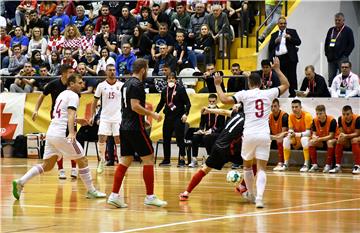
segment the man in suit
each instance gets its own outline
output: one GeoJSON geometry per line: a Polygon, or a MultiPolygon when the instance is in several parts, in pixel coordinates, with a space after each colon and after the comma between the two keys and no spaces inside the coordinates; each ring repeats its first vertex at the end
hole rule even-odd
{"type": "Polygon", "coordinates": [[[290,84],[289,93],[290,91],[290,97],[295,97],[295,91],[297,88],[297,78],[296,69],[298,61],[298,57],[297,53],[298,49],[297,46],[301,45],[301,41],[295,29],[291,29],[287,28],[287,24],[286,19],[283,15],[279,19],[278,24],[279,30],[273,33],[271,37],[268,49],[269,49],[269,58],[271,59],[276,56],[280,59],[281,70],[285,75],[287,77],[290,84]]]}

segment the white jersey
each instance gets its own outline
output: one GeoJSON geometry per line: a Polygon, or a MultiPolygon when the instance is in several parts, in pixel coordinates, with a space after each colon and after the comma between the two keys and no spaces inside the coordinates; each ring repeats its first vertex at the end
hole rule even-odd
{"type": "Polygon", "coordinates": [[[57,98],[56,99],[54,107],[53,115],[53,119],[52,119],[46,135],[60,137],[67,137],[66,133],[68,126],[68,108],[71,108],[75,110],[78,108],[79,104],[79,98],[78,94],[70,90],[66,90],[62,92],[61,92],[57,98]]]}
{"type": "Polygon", "coordinates": [[[271,106],[272,102],[279,94],[279,88],[273,88],[266,90],[261,90],[257,88],[255,89],[237,92],[233,97],[236,103],[243,102],[243,105],[245,116],[244,133],[243,131],[244,136],[252,134],[270,134],[269,124],[268,121],[271,110],[271,106]]]}
{"type": "Polygon", "coordinates": [[[106,122],[119,123],[121,122],[121,88],[124,84],[118,81],[116,81],[113,85],[109,84],[106,80],[102,82],[97,86],[94,96],[96,98],[101,98],[101,110],[100,121],[106,122]]]}

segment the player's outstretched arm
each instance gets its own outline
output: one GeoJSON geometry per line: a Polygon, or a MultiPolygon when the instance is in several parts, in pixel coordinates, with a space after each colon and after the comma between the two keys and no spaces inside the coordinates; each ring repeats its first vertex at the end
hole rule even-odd
{"type": "Polygon", "coordinates": [[[290,85],[286,77],[282,72],[280,69],[280,62],[278,58],[276,57],[274,57],[273,60],[272,69],[275,71],[279,78],[280,82],[281,85],[278,87],[281,95],[286,92],[289,88],[290,85]]]}
{"type": "Polygon", "coordinates": [[[231,116],[232,111],[224,109],[216,109],[204,108],[204,113],[207,114],[205,113],[210,113],[226,116],[231,116]]]}
{"type": "Polygon", "coordinates": [[[32,115],[32,120],[35,121],[38,115],[38,111],[40,107],[41,106],[43,101],[45,97],[45,95],[43,94],[41,94],[38,99],[36,104],[35,107],[34,111],[32,115]]]}
{"type": "Polygon", "coordinates": [[[69,107],[67,110],[68,116],[68,127],[69,133],[67,137],[69,141],[70,142],[74,142],[76,136],[75,129],[74,124],[75,126],[76,110],[73,108],[69,107]]]}
{"type": "Polygon", "coordinates": [[[235,104],[234,99],[231,97],[226,95],[223,91],[221,87],[222,79],[222,78],[219,72],[216,72],[214,75],[214,82],[216,89],[218,95],[220,100],[223,104],[235,104]]]}
{"type": "Polygon", "coordinates": [[[159,114],[155,112],[150,111],[145,108],[140,104],[140,100],[136,99],[131,99],[130,101],[131,105],[131,109],[135,112],[141,115],[151,116],[153,118],[158,121],[158,122],[162,120],[162,116],[159,114]]]}

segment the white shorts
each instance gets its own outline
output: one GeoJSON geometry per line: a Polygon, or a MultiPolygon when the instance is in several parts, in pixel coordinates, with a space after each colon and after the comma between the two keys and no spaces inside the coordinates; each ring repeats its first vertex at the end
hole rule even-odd
{"type": "Polygon", "coordinates": [[[115,136],[119,136],[120,124],[121,123],[107,122],[100,121],[98,132],[98,135],[115,136]]]}
{"type": "Polygon", "coordinates": [[[258,134],[256,135],[248,135],[243,137],[242,146],[242,151],[241,153],[243,160],[248,160],[246,161],[252,160],[255,158],[261,160],[263,160],[268,161],[270,153],[270,148],[271,142],[270,135],[264,134],[258,134]]]}
{"type": "Polygon", "coordinates": [[[53,156],[57,155],[59,160],[63,157],[68,159],[75,160],[84,157],[84,152],[83,148],[80,143],[76,141],[73,143],[69,143],[66,138],[63,137],[47,136],[46,141],[43,159],[47,159],[52,157],[53,156]]]}

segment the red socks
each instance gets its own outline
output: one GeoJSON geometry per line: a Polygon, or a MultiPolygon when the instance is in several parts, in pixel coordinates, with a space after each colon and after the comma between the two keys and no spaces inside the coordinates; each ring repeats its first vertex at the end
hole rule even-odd
{"type": "Polygon", "coordinates": [[[335,152],[336,156],[336,164],[341,164],[343,153],[343,145],[341,144],[336,144],[335,152]]]}
{"type": "Polygon", "coordinates": [[[282,143],[277,142],[278,154],[279,158],[279,162],[284,163],[284,156],[283,143],[281,142],[282,143]]]}
{"type": "Polygon", "coordinates": [[[75,160],[71,160],[71,166],[72,168],[76,168],[76,161],[75,160]]]}
{"type": "Polygon", "coordinates": [[[202,179],[206,174],[203,170],[200,169],[192,178],[188,186],[186,191],[190,193],[191,193],[192,190],[200,183],[202,179]]]}
{"type": "Polygon", "coordinates": [[[125,166],[121,164],[120,163],[116,170],[114,176],[114,180],[112,192],[115,193],[119,193],[119,192],[123,179],[128,168],[128,167],[125,166]]]}
{"type": "Polygon", "coordinates": [[[312,146],[309,146],[309,152],[312,164],[317,164],[317,154],[316,147],[312,146]]]}
{"type": "Polygon", "coordinates": [[[331,147],[330,146],[327,150],[327,155],[326,164],[328,165],[332,165],[333,161],[333,159],[335,152],[335,148],[331,147]]]}
{"type": "Polygon", "coordinates": [[[144,165],[143,168],[143,177],[146,187],[146,194],[149,195],[153,195],[154,191],[154,166],[152,165],[144,165]]]}
{"type": "Polygon", "coordinates": [[[59,170],[63,169],[63,158],[61,158],[61,159],[57,161],[58,169],[59,170]]]}
{"type": "Polygon", "coordinates": [[[352,149],[354,164],[356,165],[360,165],[360,148],[359,143],[352,143],[352,149]]]}

